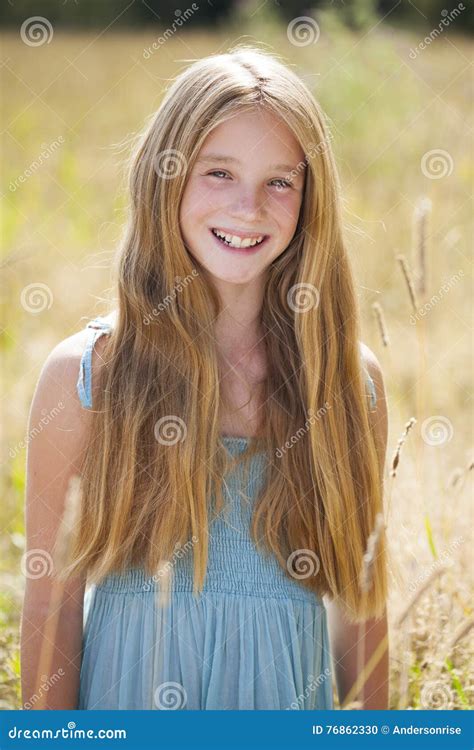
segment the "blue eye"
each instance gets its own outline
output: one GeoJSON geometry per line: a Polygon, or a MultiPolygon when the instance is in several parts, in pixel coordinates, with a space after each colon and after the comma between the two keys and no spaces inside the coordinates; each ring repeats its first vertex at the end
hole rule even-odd
{"type": "MultiPolygon", "coordinates": [[[[292,183],[282,178],[276,178],[270,182],[277,183],[281,183],[276,187],[280,188],[292,188],[292,183]]],[[[214,176],[219,178],[217,179],[222,179],[217,175],[221,175],[225,178],[227,177],[230,179],[225,171],[221,170],[213,170],[212,172],[208,172],[206,176],[214,176]]]]}
{"type": "Polygon", "coordinates": [[[215,176],[218,174],[224,175],[225,177],[226,173],[224,171],[220,170],[215,170],[209,173],[207,173],[211,176],[215,176]]]}

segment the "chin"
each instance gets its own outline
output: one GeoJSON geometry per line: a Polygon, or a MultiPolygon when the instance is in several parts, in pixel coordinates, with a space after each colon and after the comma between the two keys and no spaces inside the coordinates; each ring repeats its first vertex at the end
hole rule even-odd
{"type": "Polygon", "coordinates": [[[226,268],[218,267],[216,268],[213,264],[200,260],[202,266],[210,277],[224,283],[240,285],[249,283],[259,276],[261,272],[261,269],[247,269],[246,272],[240,271],[229,269],[229,263],[226,268]]]}

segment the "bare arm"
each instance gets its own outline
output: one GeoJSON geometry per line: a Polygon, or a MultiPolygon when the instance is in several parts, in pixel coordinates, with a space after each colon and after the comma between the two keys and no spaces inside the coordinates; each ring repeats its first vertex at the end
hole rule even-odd
{"type": "Polygon", "coordinates": [[[26,537],[27,545],[22,566],[26,583],[21,625],[21,677],[23,706],[28,709],[77,709],[82,647],[84,576],[58,583],[52,560],[53,548],[63,515],[66,495],[71,477],[80,473],[80,467],[89,427],[90,413],[81,407],[76,391],[80,359],[85,341],[85,332],[80,332],[63,341],[51,352],[42,369],[31,405],[28,430],[27,477],[25,505],[26,537]]]}
{"type": "MultiPolygon", "coordinates": [[[[335,601],[329,601],[327,607],[331,646],[335,664],[335,673],[340,706],[344,707],[344,702],[359,675],[358,652],[358,642],[364,640],[362,669],[369,663],[372,656],[375,661],[379,652],[383,654],[363,686],[363,701],[360,693],[353,696],[351,700],[361,700],[363,709],[385,710],[389,708],[389,662],[387,612],[379,620],[370,619],[361,624],[350,624],[346,619],[341,609],[335,601]]],[[[382,371],[376,358],[368,348],[364,346],[366,366],[375,384],[377,400],[376,408],[372,415],[373,423],[375,427],[377,447],[382,474],[385,464],[388,427],[387,406],[382,371]]]]}

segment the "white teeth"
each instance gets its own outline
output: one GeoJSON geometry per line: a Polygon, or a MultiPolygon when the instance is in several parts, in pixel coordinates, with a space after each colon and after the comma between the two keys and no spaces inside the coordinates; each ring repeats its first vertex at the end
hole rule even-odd
{"type": "Polygon", "coordinates": [[[241,238],[237,236],[233,235],[226,234],[219,230],[216,229],[212,232],[220,238],[226,241],[229,245],[237,248],[241,248],[252,247],[262,242],[263,240],[263,236],[259,236],[256,238],[241,238]]]}

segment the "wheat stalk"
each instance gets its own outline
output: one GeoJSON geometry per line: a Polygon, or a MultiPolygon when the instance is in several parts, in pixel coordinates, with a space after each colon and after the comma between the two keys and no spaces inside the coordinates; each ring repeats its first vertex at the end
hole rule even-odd
{"type": "Polygon", "coordinates": [[[428,216],[431,211],[432,205],[429,198],[423,197],[419,202],[414,211],[414,228],[415,236],[416,264],[417,270],[416,274],[417,286],[417,292],[421,297],[425,297],[427,283],[426,280],[426,260],[427,230],[428,216]]]}
{"type": "Polygon", "coordinates": [[[416,296],[415,287],[410,269],[409,268],[405,256],[401,254],[399,254],[396,259],[397,259],[401,267],[402,271],[407,287],[409,294],[410,300],[414,313],[417,314],[419,307],[416,296]]]}
{"type": "Polygon", "coordinates": [[[385,323],[383,311],[381,304],[378,302],[374,302],[372,305],[372,309],[374,313],[375,318],[377,322],[383,345],[386,348],[389,344],[389,340],[388,331],[385,323]]]}
{"type": "Polygon", "coordinates": [[[414,594],[405,608],[396,620],[395,625],[396,628],[400,627],[406,619],[419,600],[436,579],[448,568],[444,565],[434,569],[420,588],[414,594]]]}
{"type": "Polygon", "coordinates": [[[454,646],[462,640],[474,626],[474,617],[470,617],[466,622],[461,624],[457,629],[454,634],[449,644],[450,652],[454,647],[454,646]]]}
{"type": "Polygon", "coordinates": [[[392,459],[390,475],[393,478],[395,478],[397,469],[399,464],[400,456],[400,452],[403,445],[407,437],[409,432],[417,421],[414,417],[411,417],[405,425],[404,431],[398,442],[392,459]]]}

